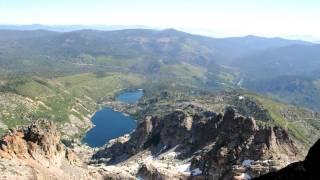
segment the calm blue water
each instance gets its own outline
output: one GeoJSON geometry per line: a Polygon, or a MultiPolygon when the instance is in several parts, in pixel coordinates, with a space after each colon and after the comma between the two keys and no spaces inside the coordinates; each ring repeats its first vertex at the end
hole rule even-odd
{"type": "MultiPolygon", "coordinates": [[[[121,112],[114,111],[110,108],[106,107],[96,112],[92,118],[92,122],[96,126],[89,130],[83,140],[86,143],[91,147],[100,147],[107,143],[110,140],[131,132],[136,128],[136,121],[130,117],[126,116],[121,112]]],[[[130,103],[135,103],[143,96],[143,91],[139,91],[129,92],[125,92],[120,95],[116,100],[130,103]]]]}
{"type": "Polygon", "coordinates": [[[116,99],[118,101],[127,102],[125,103],[133,104],[137,102],[143,95],[143,90],[138,90],[130,92],[125,92],[119,95],[116,99]]]}

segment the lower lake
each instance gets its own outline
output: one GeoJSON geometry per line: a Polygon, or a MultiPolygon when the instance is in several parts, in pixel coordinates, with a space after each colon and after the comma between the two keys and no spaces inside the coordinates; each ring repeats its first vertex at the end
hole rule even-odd
{"type": "MultiPolygon", "coordinates": [[[[91,147],[100,147],[106,144],[110,140],[124,135],[131,132],[135,129],[137,124],[135,120],[129,116],[128,116],[121,112],[115,111],[112,108],[105,107],[100,110],[96,112],[92,118],[92,122],[95,126],[87,132],[83,140],[87,144],[91,147]]],[[[125,102],[131,104],[136,103],[143,95],[143,90],[138,90],[136,91],[124,92],[117,97],[115,100],[125,102]]]]}

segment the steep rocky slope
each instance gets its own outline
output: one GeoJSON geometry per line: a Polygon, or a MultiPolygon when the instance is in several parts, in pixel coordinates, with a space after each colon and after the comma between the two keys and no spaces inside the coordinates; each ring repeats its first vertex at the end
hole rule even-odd
{"type": "Polygon", "coordinates": [[[103,164],[114,167],[121,171],[128,173],[132,176],[147,179],[169,179],[186,179],[192,176],[196,178],[219,179],[246,179],[259,176],[268,172],[274,171],[285,166],[290,163],[300,160],[306,155],[307,149],[319,138],[318,125],[320,116],[316,113],[308,110],[282,104],[250,93],[230,91],[211,94],[186,95],[180,92],[162,92],[157,95],[151,94],[146,96],[134,109],[123,109],[129,112],[133,112],[138,119],[144,118],[132,134],[110,141],[108,145],[95,154],[91,163],[95,165],[103,164]]]}
{"type": "Polygon", "coordinates": [[[81,160],[77,156],[71,149],[67,148],[61,143],[58,131],[55,125],[46,121],[38,121],[24,129],[13,130],[4,136],[2,138],[0,142],[0,169],[1,173],[0,178],[3,179],[98,179],[103,177],[97,171],[88,169],[87,165],[81,160]]]}
{"type": "Polygon", "coordinates": [[[158,94],[146,94],[144,99],[138,104],[137,119],[143,119],[147,115],[161,117],[177,109],[186,109],[189,111],[194,113],[203,110],[217,113],[222,112],[228,107],[233,107],[240,114],[247,117],[252,117],[256,120],[258,125],[277,126],[281,127],[289,132],[290,135],[306,146],[305,149],[308,149],[320,136],[320,117],[319,113],[305,109],[277,102],[268,98],[244,91],[223,91],[215,93],[211,93],[195,94],[189,95],[185,93],[177,92],[170,92],[164,91],[158,94]]]}
{"type": "Polygon", "coordinates": [[[319,179],[319,171],[318,164],[320,160],[319,152],[320,150],[320,140],[318,140],[310,149],[304,161],[293,163],[282,169],[276,172],[271,172],[257,178],[254,179],[259,180],[265,180],[272,179],[279,180],[300,179],[308,179],[312,180],[319,179]]]}
{"type": "Polygon", "coordinates": [[[121,164],[133,168],[128,162],[138,161],[138,159],[147,159],[151,157],[152,161],[141,161],[133,175],[148,179],[156,177],[161,179],[165,179],[170,171],[176,172],[171,176],[183,179],[192,176],[198,176],[203,178],[216,179],[229,179],[233,177],[240,177],[244,176],[253,177],[275,170],[302,157],[303,153],[298,150],[293,141],[285,130],[279,127],[257,127],[255,119],[245,117],[237,114],[233,108],[227,108],[224,114],[218,114],[208,111],[202,111],[195,113],[188,112],[187,110],[177,110],[161,118],[153,117],[147,117],[144,121],[140,123],[136,130],[128,139],[115,141],[104,149],[97,152],[94,156],[98,163],[115,164],[121,164]],[[149,156],[144,156],[142,152],[150,152],[149,156]],[[174,155],[168,160],[170,155],[174,155]],[[182,171],[178,170],[184,167],[182,171]]]}

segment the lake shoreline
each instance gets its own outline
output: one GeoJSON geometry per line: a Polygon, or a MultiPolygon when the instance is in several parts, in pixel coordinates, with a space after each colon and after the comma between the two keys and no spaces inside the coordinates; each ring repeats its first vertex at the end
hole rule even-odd
{"type": "Polygon", "coordinates": [[[92,128],[88,129],[84,135],[81,140],[82,143],[93,148],[98,148],[108,143],[109,140],[114,139],[121,136],[125,134],[131,133],[135,130],[138,121],[131,116],[132,114],[127,110],[134,107],[135,107],[137,102],[143,95],[143,89],[138,89],[135,91],[132,90],[128,91],[121,91],[123,93],[114,98],[116,100],[110,100],[99,104],[98,110],[94,113],[91,118],[92,128]],[[105,141],[102,143],[103,139],[105,141]]]}

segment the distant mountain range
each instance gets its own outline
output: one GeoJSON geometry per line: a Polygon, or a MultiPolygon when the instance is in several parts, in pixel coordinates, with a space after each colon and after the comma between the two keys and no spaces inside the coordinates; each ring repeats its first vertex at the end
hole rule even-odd
{"type": "Polygon", "coordinates": [[[100,30],[107,31],[114,30],[133,29],[156,29],[155,27],[151,27],[140,25],[132,25],[128,26],[124,25],[48,25],[36,24],[33,24],[29,25],[0,25],[0,30],[44,30],[62,32],[67,32],[79,30],[89,29],[96,30],[100,30]]]}
{"type": "MultiPolygon", "coordinates": [[[[100,24],[94,25],[83,25],[79,24],[69,25],[54,25],[32,24],[20,25],[18,24],[0,24],[0,30],[44,30],[60,32],[68,32],[80,30],[92,30],[111,31],[115,30],[134,29],[146,29],[161,30],[165,29],[165,28],[140,25],[98,25],[100,24]]],[[[213,37],[226,37],[221,35],[221,33],[213,31],[209,29],[186,28],[179,28],[179,30],[190,33],[213,37]]],[[[301,35],[302,36],[296,35],[289,35],[287,36],[278,36],[286,39],[295,40],[302,40],[315,43],[320,43],[320,37],[301,35]]]]}
{"type": "MultiPolygon", "coordinates": [[[[144,75],[152,80],[165,81],[173,81],[178,84],[188,85],[202,89],[212,89],[229,87],[238,88],[244,88],[271,95],[281,100],[298,105],[302,105],[315,109],[320,109],[320,97],[314,95],[320,90],[320,46],[311,42],[278,38],[269,38],[253,36],[226,38],[214,38],[191,34],[171,29],[160,30],[144,29],[111,30],[122,27],[108,27],[109,31],[87,30],[68,31],[84,28],[80,26],[56,26],[54,31],[31,29],[45,29],[43,25],[20,26],[19,30],[0,30],[0,73],[5,76],[11,74],[37,74],[43,76],[58,76],[64,74],[73,74],[81,72],[106,72],[136,73],[144,75]],[[293,96],[289,96],[292,89],[296,89],[293,96]],[[30,31],[19,31],[28,27],[30,31]],[[296,80],[302,85],[297,86],[296,80]],[[277,80],[281,78],[281,85],[277,80]]],[[[15,27],[6,26],[7,29],[15,27]]]]}

